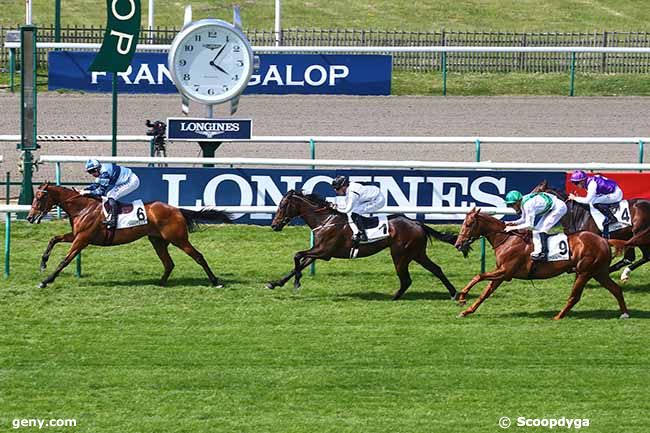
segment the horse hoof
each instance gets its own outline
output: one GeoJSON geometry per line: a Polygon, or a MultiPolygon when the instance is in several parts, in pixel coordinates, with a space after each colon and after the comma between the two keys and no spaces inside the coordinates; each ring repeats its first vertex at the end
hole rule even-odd
{"type": "Polygon", "coordinates": [[[451,299],[450,297],[451,301],[455,301],[457,300],[459,295],[457,293],[452,296],[451,295],[451,299]]]}
{"type": "Polygon", "coordinates": [[[458,299],[457,301],[459,306],[463,306],[466,305],[466,300],[464,299],[458,299]]]}
{"type": "Polygon", "coordinates": [[[270,290],[274,290],[275,286],[276,287],[273,283],[269,282],[267,283],[266,283],[265,287],[270,290]]]}
{"type": "Polygon", "coordinates": [[[619,318],[620,319],[628,319],[630,318],[629,313],[626,312],[626,313],[621,314],[619,318]]]}
{"type": "Polygon", "coordinates": [[[44,272],[46,269],[46,265],[41,265],[40,268],[40,272],[44,272]]]}
{"type": "Polygon", "coordinates": [[[42,289],[46,287],[46,284],[42,282],[38,285],[39,290],[40,289],[42,289]]]}
{"type": "Polygon", "coordinates": [[[553,317],[552,320],[557,321],[562,319],[562,316],[557,315],[553,317]]]}
{"type": "Polygon", "coordinates": [[[460,312],[456,317],[459,318],[463,318],[467,316],[469,314],[465,311],[460,312]]]}

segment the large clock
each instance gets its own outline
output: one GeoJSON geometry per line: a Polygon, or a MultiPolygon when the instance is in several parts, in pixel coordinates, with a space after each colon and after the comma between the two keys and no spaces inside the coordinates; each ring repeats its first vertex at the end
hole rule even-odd
{"type": "Polygon", "coordinates": [[[175,38],[171,46],[168,57],[168,65],[173,81],[181,94],[197,102],[205,104],[218,104],[235,98],[243,92],[249,81],[253,70],[254,57],[251,45],[241,30],[228,22],[216,19],[204,19],[187,24],[175,38]]]}

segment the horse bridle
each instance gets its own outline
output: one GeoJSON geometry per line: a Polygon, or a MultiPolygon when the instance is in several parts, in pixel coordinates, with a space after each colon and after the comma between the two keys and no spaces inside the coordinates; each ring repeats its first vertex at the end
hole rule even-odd
{"type": "MultiPolygon", "coordinates": [[[[289,223],[293,218],[300,217],[302,216],[302,212],[299,213],[292,217],[287,216],[282,219],[281,223],[283,226],[289,223]]],[[[292,195],[285,197],[289,199],[292,198],[297,198],[308,204],[314,204],[311,202],[306,198],[300,195],[292,194],[290,194],[292,195]]],[[[321,207],[316,209],[315,208],[314,213],[322,212],[322,211],[330,209],[329,207],[325,206],[321,207]]]]}

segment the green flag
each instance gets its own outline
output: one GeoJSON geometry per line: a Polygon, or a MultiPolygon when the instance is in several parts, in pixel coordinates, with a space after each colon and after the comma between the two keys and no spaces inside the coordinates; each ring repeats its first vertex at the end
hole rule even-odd
{"type": "Polygon", "coordinates": [[[107,6],[107,26],[102,45],[100,50],[89,69],[92,71],[115,72],[122,72],[126,71],[130,64],[133,56],[135,52],[139,37],[141,16],[141,9],[140,0],[106,0],[107,6]]]}

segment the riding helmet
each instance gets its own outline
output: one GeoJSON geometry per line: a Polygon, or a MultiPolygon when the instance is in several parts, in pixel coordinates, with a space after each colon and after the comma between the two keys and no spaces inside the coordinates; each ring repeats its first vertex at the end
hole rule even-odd
{"type": "Polygon", "coordinates": [[[571,174],[570,178],[571,182],[576,183],[587,179],[587,173],[582,170],[576,170],[571,174]]]}
{"type": "Polygon", "coordinates": [[[96,170],[100,168],[101,168],[101,163],[96,159],[90,159],[86,162],[85,167],[86,171],[89,172],[96,170]]]}
{"type": "Polygon", "coordinates": [[[333,189],[337,190],[340,188],[349,184],[349,179],[345,176],[339,175],[341,176],[337,176],[332,182],[331,185],[333,189]]]}
{"type": "Polygon", "coordinates": [[[514,204],[521,200],[522,199],[522,195],[519,191],[515,190],[511,190],[513,191],[508,192],[505,198],[505,203],[509,205],[514,204]]]}

